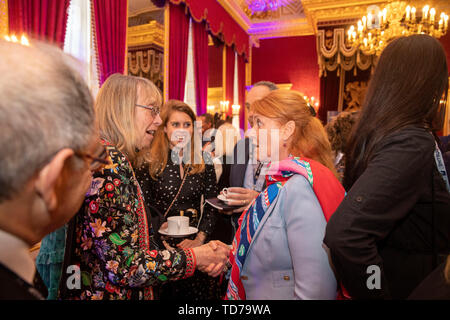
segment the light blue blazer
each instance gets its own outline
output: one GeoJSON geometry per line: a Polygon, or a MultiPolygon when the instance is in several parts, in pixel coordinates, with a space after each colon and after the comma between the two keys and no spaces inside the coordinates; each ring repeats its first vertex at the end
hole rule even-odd
{"type": "Polygon", "coordinates": [[[287,181],[261,221],[248,250],[247,257],[241,272],[241,279],[245,289],[247,299],[252,300],[265,299],[269,300],[314,299],[319,300],[336,299],[337,293],[337,283],[329,263],[327,254],[322,245],[325,233],[326,221],[320,205],[307,179],[300,175],[295,175],[287,181]]]}

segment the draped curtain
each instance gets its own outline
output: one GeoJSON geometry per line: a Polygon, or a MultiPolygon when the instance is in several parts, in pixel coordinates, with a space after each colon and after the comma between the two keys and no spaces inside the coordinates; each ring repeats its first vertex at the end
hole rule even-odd
{"type": "Polygon", "coordinates": [[[170,32],[169,47],[169,99],[175,99],[183,101],[184,99],[186,77],[187,63],[189,27],[189,17],[185,12],[185,5],[175,5],[170,2],[170,17],[169,28],[170,32]]]}
{"type": "Polygon", "coordinates": [[[209,63],[208,65],[209,58],[208,35],[205,23],[199,23],[192,21],[193,42],[194,48],[194,63],[195,85],[196,97],[197,111],[198,116],[207,112],[207,103],[208,85],[209,63]]]}
{"type": "Polygon", "coordinates": [[[97,49],[97,53],[100,87],[108,77],[115,73],[124,73],[125,66],[126,48],[127,19],[128,1],[120,0],[92,0],[93,4],[95,25],[95,36],[97,49]]]}
{"type": "Polygon", "coordinates": [[[10,33],[18,36],[25,34],[29,37],[48,42],[63,48],[70,0],[60,0],[56,1],[40,0],[10,0],[8,3],[9,29],[10,33]]]}
{"type": "Polygon", "coordinates": [[[339,102],[339,86],[340,88],[339,78],[337,75],[337,71],[332,72],[327,72],[327,77],[320,77],[320,107],[318,112],[318,116],[322,123],[327,124],[327,115],[328,111],[337,111],[339,102]]]}
{"type": "Polygon", "coordinates": [[[232,46],[225,46],[225,81],[224,85],[225,93],[225,100],[229,101],[230,103],[227,115],[232,115],[232,110],[231,106],[234,101],[234,83],[235,61],[235,52],[232,46]]]}
{"type": "MultiPolygon", "coordinates": [[[[224,81],[223,85],[226,100],[231,101],[228,115],[232,115],[232,106],[234,99],[235,51],[239,55],[238,62],[238,96],[241,107],[240,116],[240,127],[245,128],[245,65],[249,50],[249,38],[247,34],[233,19],[217,1],[205,0],[169,0],[170,11],[169,62],[169,98],[183,100],[186,77],[187,58],[189,27],[189,15],[192,19],[194,54],[194,67],[196,91],[197,114],[204,114],[207,110],[207,103],[209,64],[208,32],[225,43],[225,53],[224,81]]],[[[164,0],[151,0],[162,7],[164,0]]]]}
{"type": "MultiPolygon", "coordinates": [[[[248,58],[249,48],[249,36],[246,32],[221,5],[218,1],[214,0],[170,0],[170,3],[177,4],[183,3],[188,7],[191,17],[197,22],[206,21],[210,32],[215,36],[221,38],[226,44],[228,47],[234,45],[237,53],[239,54],[243,54],[248,58]]],[[[163,2],[160,0],[151,0],[154,2],[163,2]]]]}
{"type": "Polygon", "coordinates": [[[239,105],[241,106],[239,116],[240,128],[244,130],[245,128],[245,91],[246,87],[245,84],[246,80],[245,76],[246,68],[246,63],[245,58],[243,55],[239,55],[238,58],[238,97],[239,105]]]}

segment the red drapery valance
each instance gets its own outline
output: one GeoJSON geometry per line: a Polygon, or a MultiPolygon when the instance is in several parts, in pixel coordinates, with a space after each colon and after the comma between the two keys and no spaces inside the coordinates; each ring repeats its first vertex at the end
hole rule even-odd
{"type": "Polygon", "coordinates": [[[170,0],[171,3],[176,4],[185,3],[188,8],[189,8],[191,17],[197,22],[206,21],[212,34],[217,36],[221,33],[227,46],[235,45],[235,49],[239,55],[244,55],[247,59],[249,56],[249,37],[245,31],[239,25],[217,1],[207,0],[170,0]]]}

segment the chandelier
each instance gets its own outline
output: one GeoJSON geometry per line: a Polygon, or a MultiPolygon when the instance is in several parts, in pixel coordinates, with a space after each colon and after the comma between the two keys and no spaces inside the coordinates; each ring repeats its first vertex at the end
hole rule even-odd
{"type": "Polygon", "coordinates": [[[372,6],[368,7],[368,14],[358,21],[356,29],[353,25],[347,30],[347,39],[349,44],[359,48],[365,55],[380,55],[381,51],[386,47],[390,40],[400,36],[406,36],[414,34],[427,34],[436,38],[443,36],[447,32],[449,16],[443,12],[438,14],[435,8],[432,8],[428,5],[424,6],[420,12],[403,1],[397,1],[389,3],[382,11],[378,6],[372,6]]]}
{"type": "Polygon", "coordinates": [[[246,0],[245,2],[244,10],[248,17],[253,18],[262,19],[269,18],[277,11],[280,6],[279,0],[246,0]]]}

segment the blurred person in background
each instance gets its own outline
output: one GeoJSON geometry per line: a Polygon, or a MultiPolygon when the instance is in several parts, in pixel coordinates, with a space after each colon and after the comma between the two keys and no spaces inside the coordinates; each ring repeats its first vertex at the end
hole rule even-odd
{"type": "Polygon", "coordinates": [[[326,131],[333,151],[335,156],[334,164],[337,172],[339,176],[339,180],[342,182],[343,177],[345,168],[345,160],[344,153],[349,138],[352,130],[357,118],[359,111],[355,112],[342,112],[330,122],[325,126],[326,131]]]}

